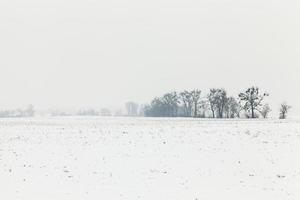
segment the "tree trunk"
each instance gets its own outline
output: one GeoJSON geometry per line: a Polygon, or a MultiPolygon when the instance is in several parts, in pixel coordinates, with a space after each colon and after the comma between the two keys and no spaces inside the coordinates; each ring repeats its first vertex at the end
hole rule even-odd
{"type": "Polygon", "coordinates": [[[255,118],[254,113],[254,108],[255,107],[251,106],[252,118],[255,118]]]}
{"type": "Polygon", "coordinates": [[[211,107],[211,111],[212,111],[213,118],[215,118],[215,113],[212,105],[209,107],[211,107]]]}

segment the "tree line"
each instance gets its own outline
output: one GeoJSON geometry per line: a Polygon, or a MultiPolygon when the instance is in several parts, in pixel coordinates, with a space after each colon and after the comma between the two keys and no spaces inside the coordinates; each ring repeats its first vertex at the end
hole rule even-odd
{"type": "Polygon", "coordinates": [[[7,110],[1,110],[0,113],[0,118],[11,118],[28,117],[33,117],[35,114],[35,110],[33,105],[28,105],[26,108],[22,109],[22,108],[7,110]]]}
{"type": "MultiPolygon", "coordinates": [[[[138,103],[131,101],[125,103],[125,113],[122,108],[117,110],[113,113],[109,108],[93,109],[81,109],[78,111],[61,111],[37,112],[31,104],[24,109],[6,110],[0,111],[0,117],[32,117],[36,114],[40,115],[61,116],[123,116],[140,117],[144,116],[149,117],[183,117],[206,118],[267,118],[272,110],[269,104],[265,103],[265,99],[270,95],[266,92],[261,92],[259,88],[253,86],[239,93],[238,97],[230,96],[224,88],[211,88],[207,94],[203,94],[201,90],[197,89],[188,91],[188,90],[180,92],[170,92],[165,94],[160,97],[155,97],[148,105],[139,105],[138,103]]],[[[279,114],[279,119],[285,119],[291,107],[285,102],[280,105],[279,114]]]]}
{"type": "MultiPolygon", "coordinates": [[[[230,96],[224,88],[214,88],[210,89],[207,95],[202,95],[202,91],[198,89],[187,91],[187,90],[180,92],[170,92],[163,95],[163,96],[154,98],[149,105],[144,106],[144,115],[148,117],[183,117],[206,118],[238,118],[242,117],[249,118],[256,118],[260,117],[267,118],[269,114],[272,110],[269,104],[264,102],[265,98],[270,95],[266,92],[261,92],[259,88],[254,86],[248,88],[244,91],[239,93],[238,97],[230,96]]],[[[282,103],[280,106],[279,118],[283,119],[287,118],[287,114],[291,107],[286,103],[282,103]]]]}

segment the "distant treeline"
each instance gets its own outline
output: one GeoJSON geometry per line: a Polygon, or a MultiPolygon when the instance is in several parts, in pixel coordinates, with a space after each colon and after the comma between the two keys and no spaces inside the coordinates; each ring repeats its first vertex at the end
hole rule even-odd
{"type": "MultiPolygon", "coordinates": [[[[264,103],[265,97],[270,95],[266,92],[260,92],[259,87],[251,87],[242,92],[237,96],[239,97],[229,96],[226,90],[222,88],[212,88],[207,95],[202,95],[202,91],[198,89],[190,91],[174,92],[170,92],[163,95],[163,96],[154,98],[149,105],[144,106],[144,115],[150,117],[183,117],[206,118],[238,118],[242,117],[247,118],[256,118],[260,117],[267,118],[271,110],[269,103],[264,103]]],[[[285,119],[287,115],[288,111],[291,107],[284,102],[280,106],[279,118],[285,119]]]]}
{"type": "MultiPolygon", "coordinates": [[[[203,94],[201,90],[197,89],[189,91],[186,90],[181,92],[170,92],[163,95],[163,96],[154,98],[148,105],[140,105],[137,103],[132,101],[125,103],[125,109],[119,109],[112,112],[109,108],[95,109],[81,109],[77,111],[35,111],[34,106],[30,105],[23,109],[8,110],[0,111],[0,117],[32,117],[36,115],[45,116],[112,116],[151,117],[183,117],[206,118],[258,118],[260,117],[267,118],[269,114],[272,110],[269,104],[264,102],[265,98],[270,95],[266,92],[261,92],[258,87],[251,87],[242,92],[236,97],[228,95],[227,91],[222,88],[213,88],[209,90],[208,94],[203,94]]],[[[291,107],[285,102],[280,105],[279,114],[279,118],[285,119],[291,107]]]]}
{"type": "Polygon", "coordinates": [[[99,110],[95,109],[80,109],[79,111],[75,112],[69,112],[57,111],[53,111],[51,112],[51,116],[112,116],[111,110],[104,108],[99,110]]]}
{"type": "Polygon", "coordinates": [[[0,111],[0,116],[1,118],[8,117],[6,118],[21,117],[33,117],[35,113],[34,107],[33,105],[29,105],[24,109],[20,109],[8,110],[4,110],[0,111]]]}

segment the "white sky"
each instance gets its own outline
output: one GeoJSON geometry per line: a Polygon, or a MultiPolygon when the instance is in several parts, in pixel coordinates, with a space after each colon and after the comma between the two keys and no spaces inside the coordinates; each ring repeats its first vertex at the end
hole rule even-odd
{"type": "Polygon", "coordinates": [[[86,107],[121,106],[128,100],[147,102],[153,97],[168,91],[194,88],[207,89],[211,87],[226,87],[230,93],[235,94],[249,86],[256,85],[272,94],[267,100],[274,106],[273,110],[277,111],[277,104],[285,100],[293,106],[294,114],[300,114],[300,9],[300,0],[253,0],[249,1],[239,0],[153,0],[149,1],[133,0],[102,1],[96,0],[0,0],[0,108],[21,106],[31,103],[38,108],[86,107]]]}

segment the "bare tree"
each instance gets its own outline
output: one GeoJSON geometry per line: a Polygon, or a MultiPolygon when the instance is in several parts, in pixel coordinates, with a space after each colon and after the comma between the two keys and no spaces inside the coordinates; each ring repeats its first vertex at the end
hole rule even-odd
{"type": "Polygon", "coordinates": [[[251,118],[255,118],[256,117],[255,112],[255,110],[257,110],[262,106],[262,102],[264,98],[264,97],[269,96],[267,93],[260,94],[259,89],[258,87],[250,87],[252,88],[248,88],[246,91],[239,94],[240,101],[244,103],[243,107],[245,111],[247,111],[251,113],[251,118]]]}
{"type": "Polygon", "coordinates": [[[234,97],[229,97],[227,100],[225,107],[225,113],[227,118],[230,118],[239,117],[240,107],[240,105],[234,97]]]}
{"type": "Polygon", "coordinates": [[[280,106],[280,114],[279,118],[282,119],[286,119],[288,111],[291,109],[291,106],[289,105],[285,102],[283,102],[280,106]]]}
{"type": "Polygon", "coordinates": [[[199,104],[199,111],[200,115],[199,113],[200,118],[206,118],[206,114],[209,109],[209,105],[208,101],[204,100],[201,100],[199,104]]]}
{"type": "Polygon", "coordinates": [[[223,115],[226,104],[228,100],[227,96],[227,92],[223,89],[218,89],[212,88],[214,89],[210,89],[210,94],[209,92],[208,98],[210,105],[212,113],[214,118],[216,117],[216,112],[218,118],[223,118],[223,115]]]}
{"type": "Polygon", "coordinates": [[[190,92],[186,90],[184,91],[179,94],[182,101],[185,113],[186,118],[187,117],[191,117],[192,113],[192,109],[193,101],[191,92],[190,92]]]}
{"type": "Polygon", "coordinates": [[[215,118],[215,112],[217,108],[217,105],[215,95],[217,91],[216,89],[210,89],[210,93],[208,94],[208,98],[207,96],[209,102],[211,111],[212,113],[212,117],[215,118]]]}
{"type": "Polygon", "coordinates": [[[199,116],[198,115],[198,107],[200,100],[200,98],[201,90],[197,90],[199,89],[191,91],[191,95],[193,104],[194,116],[195,117],[199,116]]]}
{"type": "Polygon", "coordinates": [[[269,105],[270,104],[264,104],[261,110],[260,111],[260,112],[263,117],[263,118],[267,118],[269,113],[272,111],[269,105]]]}
{"type": "Polygon", "coordinates": [[[216,101],[217,103],[218,116],[219,118],[223,118],[224,109],[226,104],[227,104],[228,99],[227,96],[227,91],[226,93],[225,89],[217,89],[216,101]]]}
{"type": "Polygon", "coordinates": [[[179,101],[179,98],[176,92],[171,92],[166,94],[165,94],[162,99],[163,103],[164,104],[167,111],[167,116],[170,117],[176,117],[177,115],[179,101]]]}

